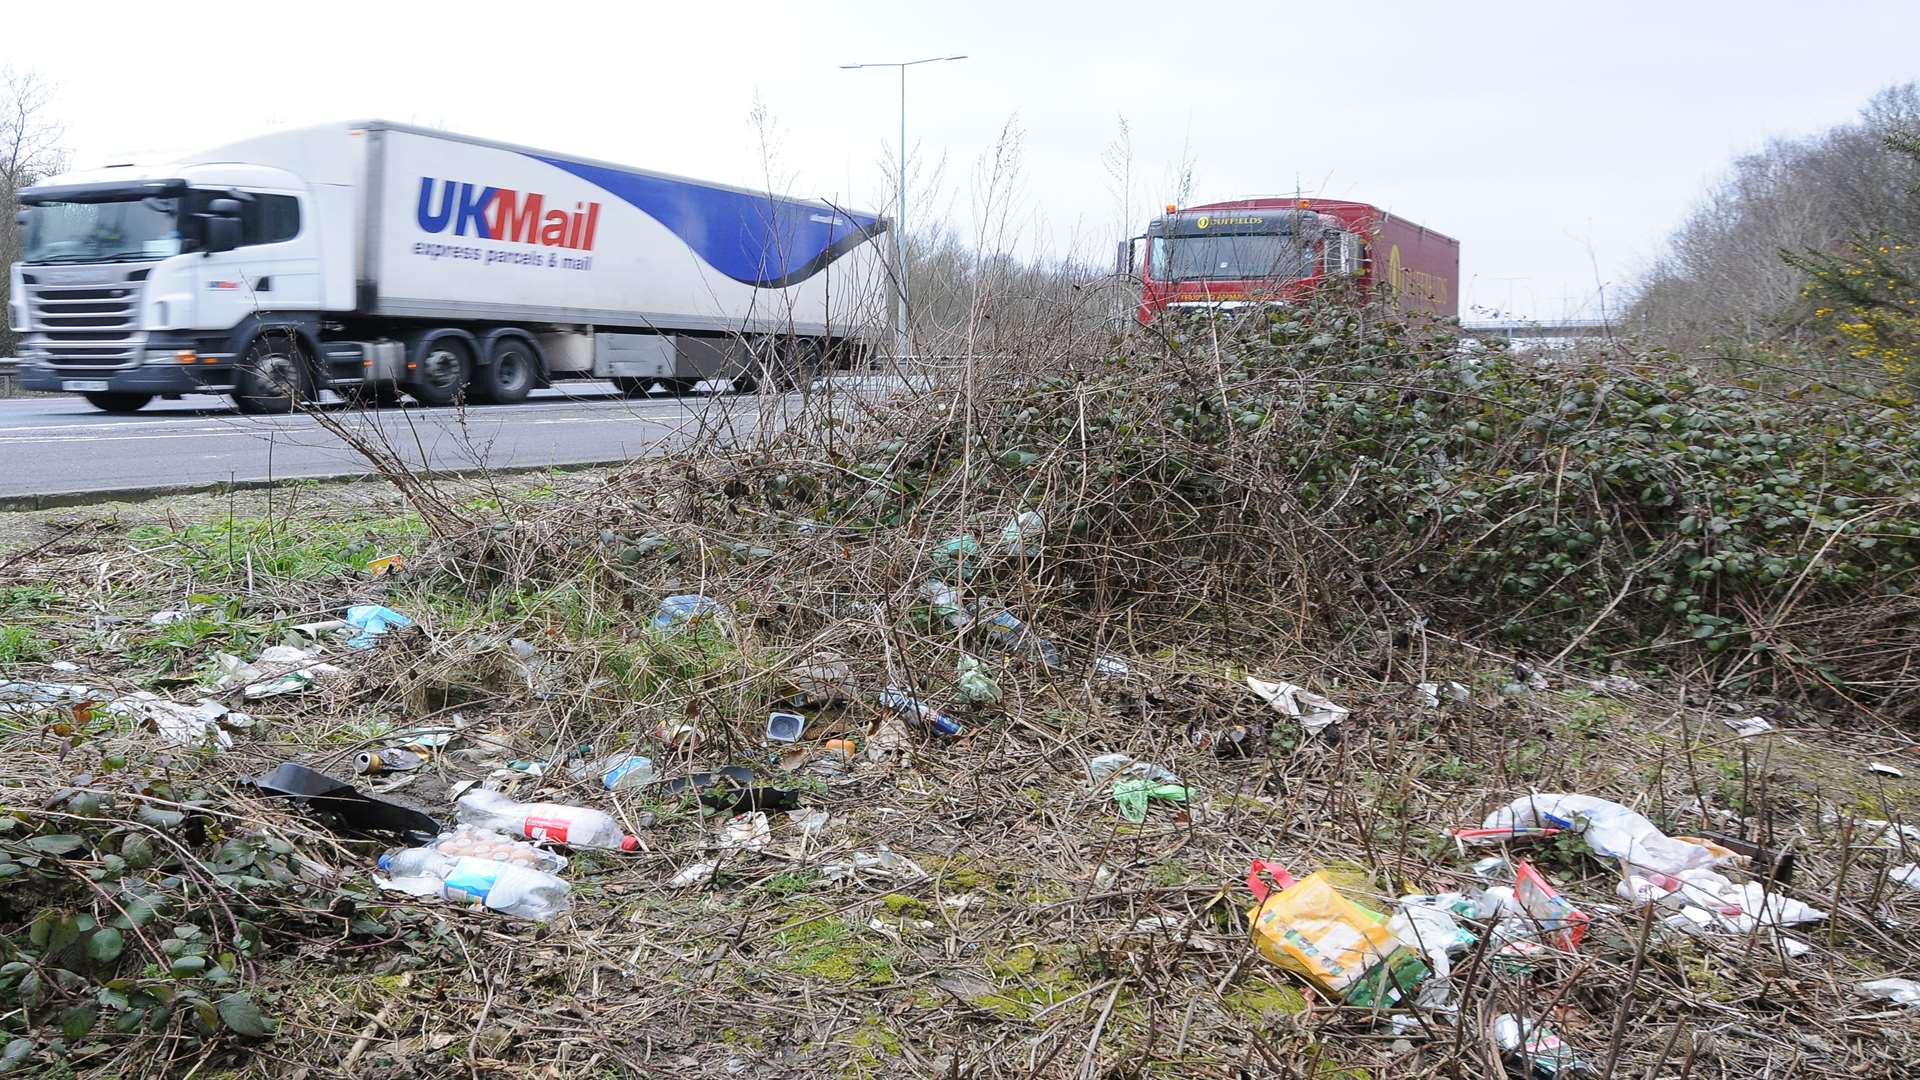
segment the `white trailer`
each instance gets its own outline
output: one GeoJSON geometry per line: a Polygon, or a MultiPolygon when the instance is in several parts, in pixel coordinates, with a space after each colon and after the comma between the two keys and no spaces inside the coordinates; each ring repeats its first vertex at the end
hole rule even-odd
{"type": "Polygon", "coordinates": [[[327,389],[370,404],[404,393],[427,403],[518,401],[536,386],[570,377],[612,379],[626,392],[683,391],[702,379],[782,385],[849,361],[884,317],[887,288],[875,241],[890,225],[871,213],[377,120],[283,131],[156,164],[119,165],[60,176],[21,191],[22,261],[13,266],[9,322],[23,333],[19,381],[24,389],[76,391],[110,412],[136,410],[156,396],[226,392],[246,411],[285,411],[327,389]]]}

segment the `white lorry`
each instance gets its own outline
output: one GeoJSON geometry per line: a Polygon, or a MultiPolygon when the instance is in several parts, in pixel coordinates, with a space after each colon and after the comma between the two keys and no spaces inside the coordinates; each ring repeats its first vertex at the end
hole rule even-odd
{"type": "Polygon", "coordinates": [[[23,259],[11,268],[10,324],[23,333],[19,379],[25,389],[77,392],[105,411],[134,411],[156,397],[225,392],[248,412],[284,411],[327,390],[370,404],[405,394],[429,404],[518,401],[535,386],[570,378],[610,379],[628,393],[686,390],[700,380],[782,384],[848,362],[883,317],[887,286],[876,240],[890,225],[873,214],[393,123],[366,121],[283,131],[153,165],[120,165],[64,175],[20,191],[23,259]]]}

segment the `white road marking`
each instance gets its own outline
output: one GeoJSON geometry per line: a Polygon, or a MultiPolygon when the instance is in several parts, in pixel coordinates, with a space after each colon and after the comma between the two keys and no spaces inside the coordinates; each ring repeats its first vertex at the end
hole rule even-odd
{"type": "MultiPolygon", "coordinates": [[[[237,425],[281,431],[318,430],[320,426],[309,418],[272,418],[235,416],[227,419],[197,417],[190,421],[185,418],[119,421],[75,422],[26,426],[0,426],[0,435],[26,434],[37,432],[93,432],[129,429],[165,428],[177,430],[185,423],[192,422],[208,425],[187,430],[203,432],[231,431],[237,425]]],[[[368,419],[376,418],[370,426],[382,426],[382,419],[410,427],[430,426],[439,427],[459,426],[457,419],[452,425],[437,421],[457,414],[437,411],[422,414],[397,412],[368,414],[368,419]]],[[[469,426],[512,413],[534,412],[551,413],[566,406],[555,405],[492,406],[467,414],[465,423],[469,426]]],[[[625,418],[657,419],[657,415],[636,411],[640,408],[631,402],[621,401],[625,418]]],[[[367,420],[352,416],[351,421],[368,426],[367,420]]]]}

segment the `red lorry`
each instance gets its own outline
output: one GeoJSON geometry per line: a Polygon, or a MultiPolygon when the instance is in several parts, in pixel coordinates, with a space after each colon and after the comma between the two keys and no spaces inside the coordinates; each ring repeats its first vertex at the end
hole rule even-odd
{"type": "Polygon", "coordinates": [[[1365,203],[1317,198],[1254,198],[1179,208],[1169,204],[1164,215],[1151,222],[1145,235],[1122,244],[1122,260],[1129,276],[1137,272],[1142,287],[1137,317],[1144,324],[1169,307],[1291,301],[1335,276],[1353,275],[1368,295],[1385,284],[1401,310],[1443,316],[1458,315],[1459,244],[1456,240],[1365,203]],[[1145,259],[1137,257],[1144,241],[1145,259]]]}

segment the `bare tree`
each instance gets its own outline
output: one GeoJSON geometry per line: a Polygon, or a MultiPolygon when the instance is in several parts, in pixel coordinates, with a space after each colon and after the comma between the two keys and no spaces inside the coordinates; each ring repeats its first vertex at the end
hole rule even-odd
{"type": "MultiPolygon", "coordinates": [[[[0,208],[6,219],[0,221],[0,311],[4,311],[9,300],[10,268],[18,253],[19,236],[14,221],[17,192],[63,167],[64,155],[60,145],[65,131],[52,115],[53,86],[37,72],[0,68],[0,208]]],[[[15,341],[6,319],[0,319],[0,356],[13,356],[15,341]]]]}
{"type": "Polygon", "coordinates": [[[1884,152],[1883,138],[1920,122],[1920,84],[1909,83],[1882,90],[1862,110],[1858,121],[1809,138],[1776,141],[1736,160],[1672,236],[1667,251],[1643,278],[1632,304],[1631,319],[1685,347],[1710,346],[1717,342],[1794,340],[1811,329],[1811,307],[1801,300],[1806,274],[1780,257],[1783,251],[1835,252],[1853,234],[1886,230],[1912,234],[1920,203],[1908,194],[1915,181],[1912,165],[1884,152]]]}

